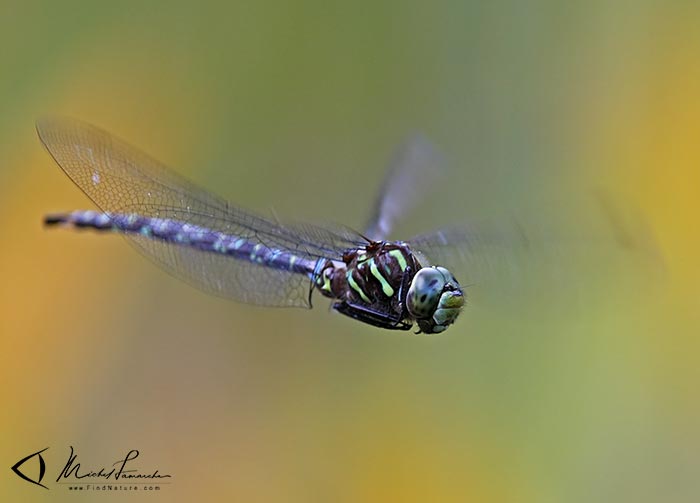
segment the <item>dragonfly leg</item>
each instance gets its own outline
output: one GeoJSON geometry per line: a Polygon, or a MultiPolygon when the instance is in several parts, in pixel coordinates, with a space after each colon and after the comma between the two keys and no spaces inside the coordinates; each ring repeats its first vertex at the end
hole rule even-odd
{"type": "Polygon", "coordinates": [[[340,313],[362,322],[381,328],[393,330],[410,330],[413,325],[403,321],[400,316],[391,316],[390,314],[374,310],[365,306],[349,303],[344,301],[334,303],[333,308],[340,313]]]}

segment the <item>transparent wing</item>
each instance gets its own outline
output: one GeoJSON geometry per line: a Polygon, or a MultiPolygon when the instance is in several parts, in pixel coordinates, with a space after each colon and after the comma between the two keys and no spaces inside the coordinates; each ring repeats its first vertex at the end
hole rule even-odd
{"type": "Polygon", "coordinates": [[[444,176],[444,160],[437,150],[429,140],[421,135],[416,134],[405,141],[395,152],[386,174],[376,203],[365,233],[372,240],[382,240],[387,238],[400,217],[409,212],[420,200],[424,200],[431,187],[436,185],[439,180],[444,176]]]}
{"type": "Polygon", "coordinates": [[[520,259],[531,252],[531,238],[514,222],[512,225],[471,225],[444,229],[417,236],[407,241],[411,248],[423,254],[431,264],[445,266],[457,276],[459,281],[465,284],[490,282],[501,279],[516,272],[520,266],[520,259]]]}
{"type": "MultiPolygon", "coordinates": [[[[191,183],[154,159],[98,128],[76,120],[64,118],[48,118],[37,122],[38,134],[45,147],[68,176],[102,211],[114,213],[136,213],[144,216],[177,220],[229,235],[234,235],[272,248],[290,252],[300,257],[314,259],[321,257],[339,258],[344,250],[365,241],[354,233],[306,224],[288,227],[238,208],[191,183]]],[[[172,244],[130,235],[126,238],[146,255],[173,274],[208,292],[250,303],[279,306],[308,306],[308,279],[303,276],[172,244]]]]}
{"type": "Polygon", "coordinates": [[[527,306],[537,305],[537,302],[560,303],[560,307],[573,305],[585,297],[581,278],[591,278],[595,273],[596,259],[585,251],[579,240],[573,241],[559,240],[547,232],[534,232],[529,225],[524,228],[516,223],[495,223],[448,229],[420,236],[409,241],[411,247],[426,257],[429,262],[448,268],[466,290],[469,303],[483,308],[527,312],[527,306]]]}
{"type": "Polygon", "coordinates": [[[646,243],[653,243],[643,229],[623,225],[612,227],[604,220],[598,220],[590,211],[584,219],[554,221],[550,218],[538,221],[515,219],[499,222],[489,221],[474,225],[442,230],[419,236],[408,241],[409,245],[427,258],[430,263],[447,267],[464,286],[474,285],[472,299],[480,303],[502,306],[504,302],[517,302],[512,307],[547,297],[550,302],[574,302],[584,306],[594,295],[592,288],[609,283],[611,277],[621,278],[632,270],[640,277],[659,269],[656,248],[646,243]]]}
{"type": "Polygon", "coordinates": [[[136,235],[124,235],[137,249],[173,275],[208,293],[251,304],[282,307],[309,307],[309,279],[297,274],[291,274],[285,271],[261,266],[251,262],[239,261],[223,255],[203,252],[193,248],[164,243],[136,235]]]}

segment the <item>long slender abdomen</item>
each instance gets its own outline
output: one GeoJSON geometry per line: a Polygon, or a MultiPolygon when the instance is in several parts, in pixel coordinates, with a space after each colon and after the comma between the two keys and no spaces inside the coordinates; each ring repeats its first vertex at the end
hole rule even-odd
{"type": "Polygon", "coordinates": [[[79,210],[72,213],[48,215],[43,219],[46,226],[60,225],[77,228],[87,228],[99,231],[110,231],[140,236],[181,246],[194,248],[207,252],[218,253],[265,266],[302,274],[312,277],[318,261],[299,257],[284,250],[274,249],[241,237],[216,231],[176,220],[146,217],[135,214],[117,214],[105,213],[89,210],[79,210]]]}

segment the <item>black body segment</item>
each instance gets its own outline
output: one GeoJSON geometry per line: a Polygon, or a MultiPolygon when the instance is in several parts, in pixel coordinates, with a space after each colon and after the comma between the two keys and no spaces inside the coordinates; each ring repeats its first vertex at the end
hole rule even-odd
{"type": "Polygon", "coordinates": [[[347,251],[343,256],[344,267],[329,261],[316,276],[315,281],[323,295],[335,300],[333,306],[336,311],[359,320],[382,328],[406,330],[411,327],[405,305],[406,292],[416,271],[420,269],[421,265],[408,246],[401,242],[372,241],[366,246],[347,251]]]}
{"type": "Polygon", "coordinates": [[[312,277],[317,262],[298,257],[288,252],[274,249],[239,237],[212,231],[203,227],[168,219],[152,218],[136,215],[110,214],[86,210],[62,215],[51,215],[44,218],[47,225],[65,224],[80,228],[89,228],[100,231],[113,231],[125,234],[134,234],[207,252],[216,253],[274,268],[312,277]]]}
{"type": "Polygon", "coordinates": [[[45,219],[45,225],[65,225],[77,228],[139,236],[201,251],[227,256],[261,266],[303,275],[311,280],[310,296],[314,288],[318,288],[323,295],[335,300],[333,308],[340,313],[380,328],[406,330],[411,328],[405,306],[406,291],[415,273],[422,266],[405,243],[371,242],[366,246],[346,251],[343,255],[342,262],[324,259],[314,260],[299,257],[286,251],[270,248],[240,237],[228,235],[199,226],[168,219],[146,217],[135,214],[111,214],[88,210],[81,210],[65,214],[48,215],[45,219]],[[323,277],[329,278],[325,284],[323,277]]]}

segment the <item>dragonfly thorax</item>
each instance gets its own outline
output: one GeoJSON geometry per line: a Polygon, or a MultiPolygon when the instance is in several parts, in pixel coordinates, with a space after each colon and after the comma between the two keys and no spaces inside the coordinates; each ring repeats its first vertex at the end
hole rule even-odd
{"type": "Polygon", "coordinates": [[[321,262],[315,274],[315,285],[323,295],[335,299],[334,309],[353,318],[381,327],[407,329],[411,328],[413,321],[418,322],[421,332],[430,334],[444,331],[458,316],[464,303],[463,293],[458,283],[449,271],[442,267],[423,267],[408,245],[402,242],[379,241],[345,252],[342,262],[326,260],[321,262]]]}

